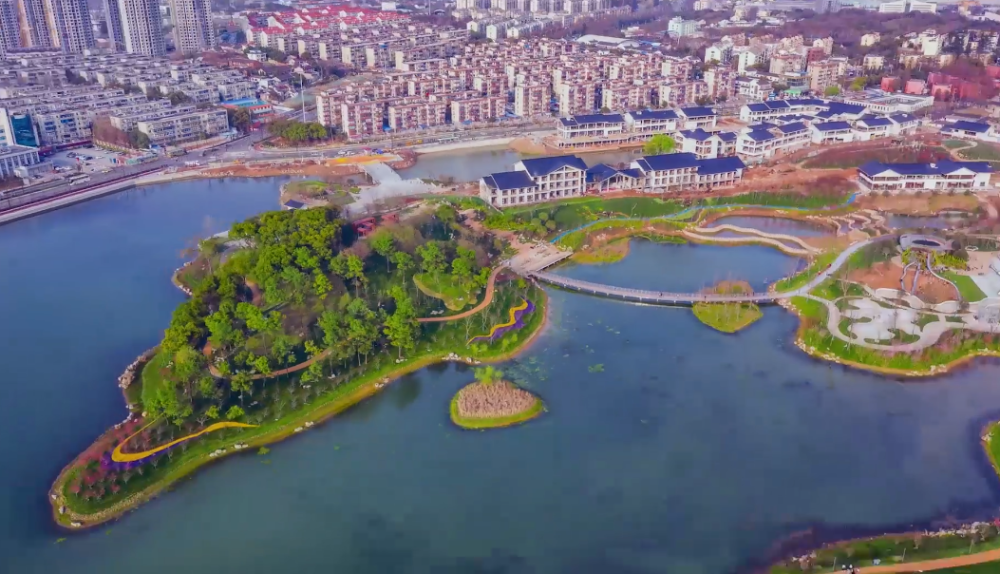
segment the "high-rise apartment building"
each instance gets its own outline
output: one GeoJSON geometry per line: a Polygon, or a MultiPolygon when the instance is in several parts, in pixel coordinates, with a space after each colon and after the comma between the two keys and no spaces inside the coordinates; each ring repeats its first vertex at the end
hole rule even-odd
{"type": "Polygon", "coordinates": [[[66,52],[78,53],[95,46],[95,40],[87,0],[44,0],[45,19],[49,29],[49,35],[52,46],[66,52]]]}
{"type": "Polygon", "coordinates": [[[108,33],[108,39],[113,51],[118,52],[125,51],[125,42],[120,8],[118,0],[103,0],[103,5],[108,33]]]}
{"type": "Polygon", "coordinates": [[[18,12],[16,0],[0,0],[0,56],[5,55],[9,49],[16,48],[20,46],[20,37],[18,17],[18,12]]]}
{"type": "Polygon", "coordinates": [[[210,0],[171,0],[171,11],[176,48],[179,53],[186,54],[192,54],[217,48],[218,42],[216,31],[213,25],[211,11],[210,0]]]}
{"type": "Polygon", "coordinates": [[[166,52],[158,2],[154,0],[118,0],[119,9],[125,48],[126,52],[153,56],[163,56],[166,52]]]}
{"type": "Polygon", "coordinates": [[[19,46],[30,48],[49,48],[53,46],[45,14],[45,0],[17,0],[19,34],[20,38],[19,46]]]}

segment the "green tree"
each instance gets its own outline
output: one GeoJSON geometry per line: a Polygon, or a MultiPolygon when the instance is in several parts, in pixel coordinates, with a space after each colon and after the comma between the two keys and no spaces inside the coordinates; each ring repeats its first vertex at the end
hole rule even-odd
{"type": "Polygon", "coordinates": [[[395,252],[395,246],[393,236],[387,231],[382,230],[378,232],[371,238],[370,243],[375,252],[386,259],[386,270],[389,271],[389,266],[392,256],[395,252]]]}
{"type": "Polygon", "coordinates": [[[317,268],[314,272],[313,289],[316,294],[320,299],[324,299],[329,292],[333,289],[333,285],[323,272],[317,268]]]}
{"type": "Polygon", "coordinates": [[[220,414],[219,409],[217,405],[212,405],[205,411],[205,415],[207,419],[212,420],[219,418],[220,414]]]}
{"type": "Polygon", "coordinates": [[[475,255],[475,251],[471,249],[460,246],[456,249],[457,255],[452,262],[452,277],[457,283],[467,289],[472,282],[476,270],[475,255]]]}
{"type": "Polygon", "coordinates": [[[233,376],[230,380],[230,385],[232,392],[239,393],[241,405],[243,402],[245,393],[251,390],[253,383],[250,375],[244,372],[240,372],[233,376]]]}
{"type": "Polygon", "coordinates": [[[502,379],[503,373],[492,366],[488,365],[487,366],[476,368],[474,372],[475,379],[480,383],[485,385],[489,385],[499,381],[502,379]]]}
{"type": "Polygon", "coordinates": [[[134,149],[148,149],[151,143],[148,135],[138,130],[138,128],[134,128],[127,133],[127,135],[130,147],[134,149]]]}
{"type": "Polygon", "coordinates": [[[866,86],[867,77],[862,76],[854,79],[851,84],[849,88],[853,91],[862,91],[866,86]]]}
{"type": "Polygon", "coordinates": [[[827,87],[824,91],[824,95],[828,97],[837,96],[841,94],[841,87],[836,85],[832,85],[827,87]]]}
{"type": "Polygon", "coordinates": [[[377,314],[371,310],[363,299],[355,298],[348,305],[346,309],[347,314],[346,327],[346,338],[352,352],[358,356],[360,365],[362,356],[367,359],[379,337],[379,326],[377,320],[377,314]]]}
{"type": "Polygon", "coordinates": [[[226,419],[233,421],[242,417],[246,415],[244,411],[241,407],[234,405],[227,410],[226,415],[226,419]]]}
{"type": "Polygon", "coordinates": [[[416,251],[421,258],[421,266],[425,273],[436,275],[442,272],[445,267],[444,255],[436,242],[430,242],[417,248],[416,251]]]}
{"type": "Polygon", "coordinates": [[[192,98],[185,93],[180,91],[173,91],[167,96],[171,103],[171,105],[175,106],[193,102],[192,98]]]}
{"type": "Polygon", "coordinates": [[[227,108],[227,116],[230,127],[235,129],[242,133],[247,133],[252,126],[252,119],[249,111],[245,108],[227,108]]]}
{"type": "Polygon", "coordinates": [[[405,275],[415,267],[413,257],[408,253],[401,251],[397,251],[392,256],[392,261],[399,272],[405,276],[405,275]]]}
{"type": "Polygon", "coordinates": [[[676,143],[674,139],[668,135],[664,134],[656,134],[643,146],[643,153],[647,155],[657,155],[670,153],[675,149],[676,143]]]}
{"type": "Polygon", "coordinates": [[[415,347],[419,324],[416,318],[416,313],[412,301],[403,289],[398,286],[393,286],[391,293],[396,305],[395,312],[386,319],[384,331],[390,343],[398,349],[398,358],[401,358],[403,349],[411,350],[415,347]]]}

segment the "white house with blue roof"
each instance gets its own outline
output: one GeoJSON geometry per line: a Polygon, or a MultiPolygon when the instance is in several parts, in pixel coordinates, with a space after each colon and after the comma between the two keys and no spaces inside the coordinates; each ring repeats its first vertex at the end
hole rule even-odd
{"type": "Polygon", "coordinates": [[[812,136],[809,126],[802,122],[793,122],[780,125],[765,123],[757,124],[743,129],[737,137],[736,148],[736,153],[750,163],[759,163],[782,153],[788,153],[806,146],[810,144],[812,136]]]}
{"type": "Polygon", "coordinates": [[[516,162],[513,171],[494,173],[480,179],[480,198],[490,205],[499,208],[582,196],[586,190],[587,165],[576,155],[526,159],[516,162]]]}
{"type": "Polygon", "coordinates": [[[640,182],[642,191],[654,193],[663,193],[673,191],[690,191],[697,190],[704,191],[736,185],[741,180],[745,165],[738,157],[729,157],[706,159],[699,159],[692,153],[675,153],[650,156],[645,156],[632,162],[629,169],[638,170],[642,175],[640,182]]]}
{"type": "Polygon", "coordinates": [[[815,122],[810,125],[812,143],[819,144],[846,143],[854,141],[855,135],[850,122],[844,121],[832,121],[828,122],[815,122]]]}
{"type": "Polygon", "coordinates": [[[689,130],[698,128],[707,129],[714,129],[717,124],[717,114],[713,108],[697,106],[680,108],[677,112],[679,119],[679,128],[689,130]]]}
{"type": "Polygon", "coordinates": [[[924,192],[936,192],[943,193],[973,191],[987,191],[991,189],[990,180],[994,170],[988,162],[972,162],[941,161],[934,163],[893,163],[869,162],[858,168],[858,182],[862,191],[895,194],[924,192]]]}
{"type": "Polygon", "coordinates": [[[941,133],[951,137],[963,139],[971,139],[992,142],[1000,141],[1000,134],[998,134],[996,127],[984,121],[980,122],[976,121],[960,120],[943,125],[941,129],[941,133]]]}
{"type": "Polygon", "coordinates": [[[706,159],[736,155],[736,146],[737,134],[730,132],[709,132],[698,128],[693,130],[683,130],[674,135],[679,151],[693,153],[700,159],[706,159]]]}
{"type": "Polygon", "coordinates": [[[642,110],[628,112],[624,114],[624,118],[630,132],[650,135],[662,133],[671,133],[678,130],[679,115],[673,110],[642,110]]]}

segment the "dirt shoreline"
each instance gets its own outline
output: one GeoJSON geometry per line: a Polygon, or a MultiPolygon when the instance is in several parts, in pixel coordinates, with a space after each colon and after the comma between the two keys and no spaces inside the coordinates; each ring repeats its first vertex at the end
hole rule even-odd
{"type": "MultiPolygon", "coordinates": [[[[276,443],[297,434],[296,428],[300,428],[306,423],[320,424],[377,393],[385,386],[405,375],[440,362],[467,362],[448,358],[450,354],[436,354],[399,367],[382,376],[365,383],[342,399],[332,401],[301,414],[284,425],[261,436],[240,441],[248,446],[239,450],[227,448],[226,452],[213,458],[206,456],[191,461],[178,469],[171,475],[109,508],[94,514],[80,514],[73,511],[64,502],[63,488],[67,477],[81,455],[87,452],[89,447],[72,459],[59,473],[49,490],[48,496],[54,522],[67,532],[82,532],[119,518],[128,512],[134,510],[180,480],[211,462],[223,459],[233,454],[247,452],[259,447],[276,443]],[[64,508],[66,513],[60,513],[60,508],[64,508]]],[[[549,311],[547,294],[538,305],[544,312],[541,323],[518,347],[506,353],[479,361],[483,363],[496,363],[509,360],[529,350],[549,324],[549,311]]],[[[100,435],[92,444],[102,441],[108,433],[116,429],[112,427],[100,435]]]]}

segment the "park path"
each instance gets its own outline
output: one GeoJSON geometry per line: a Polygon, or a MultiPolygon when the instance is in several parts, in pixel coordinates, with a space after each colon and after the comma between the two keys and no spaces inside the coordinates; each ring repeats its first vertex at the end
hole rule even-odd
{"type": "MultiPolygon", "coordinates": [[[[885,565],[862,567],[858,569],[861,574],[878,574],[923,572],[980,564],[995,561],[1000,561],[1000,548],[968,555],[941,559],[885,565]]],[[[997,569],[1000,570],[1000,564],[997,569]]]]}
{"type": "Polygon", "coordinates": [[[504,265],[498,265],[491,273],[488,279],[485,295],[483,301],[473,308],[456,315],[433,317],[419,318],[417,322],[424,323],[429,323],[446,322],[460,320],[478,313],[490,305],[493,299],[495,288],[495,282],[500,272],[505,268],[504,265]]]}

